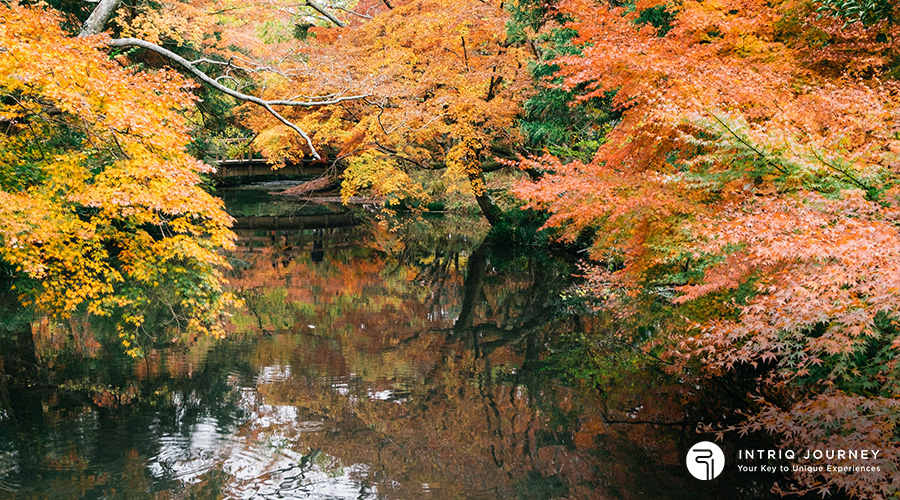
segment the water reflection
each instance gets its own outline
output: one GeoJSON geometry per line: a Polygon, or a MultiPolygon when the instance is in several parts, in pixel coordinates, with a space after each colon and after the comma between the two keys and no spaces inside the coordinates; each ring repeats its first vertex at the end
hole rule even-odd
{"type": "Polygon", "coordinates": [[[557,336],[574,328],[573,318],[562,313],[558,298],[572,271],[571,264],[538,251],[518,251],[481,244],[486,228],[469,219],[416,220],[389,231],[356,215],[332,213],[327,224],[318,212],[247,221],[239,230],[243,242],[232,256],[231,286],[246,302],[233,316],[227,340],[200,339],[189,346],[158,346],[136,365],[86,335],[55,325],[38,326],[38,353],[48,383],[39,387],[10,387],[10,400],[0,421],[0,498],[233,498],[378,499],[713,498],[759,497],[768,486],[735,488],[727,480],[711,486],[692,481],[683,470],[680,457],[691,437],[679,426],[611,425],[608,416],[637,409],[642,418],[682,418],[683,414],[668,415],[652,400],[690,399],[680,388],[653,389],[652,375],[644,374],[643,387],[630,393],[625,407],[557,380],[547,369],[545,355],[557,336]]]}

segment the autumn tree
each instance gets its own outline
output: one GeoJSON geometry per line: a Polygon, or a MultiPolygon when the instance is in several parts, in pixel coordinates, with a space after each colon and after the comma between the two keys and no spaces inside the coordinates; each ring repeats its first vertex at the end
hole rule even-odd
{"type": "MultiPolygon", "coordinates": [[[[343,196],[366,192],[395,201],[406,198],[428,200],[429,190],[417,177],[417,171],[441,170],[443,189],[463,189],[472,192],[487,219],[495,223],[499,214],[485,187],[483,172],[501,166],[492,160],[498,155],[509,157],[520,138],[514,122],[520,111],[520,99],[525,94],[523,49],[507,43],[503,28],[507,15],[499,2],[414,0],[372,10],[366,18],[345,13],[346,20],[328,27],[310,27],[305,40],[291,41],[288,47],[297,53],[281,61],[281,76],[269,79],[264,95],[353,95],[365,97],[310,109],[291,109],[284,114],[310,133],[313,143],[332,159],[346,160],[343,178],[343,196]]],[[[260,132],[256,142],[274,161],[296,161],[311,153],[308,147],[259,110],[249,109],[248,125],[260,132]]]]}
{"type": "Polygon", "coordinates": [[[515,122],[526,87],[523,48],[510,42],[503,32],[507,14],[501,2],[452,2],[441,0],[336,2],[325,5],[310,0],[297,5],[277,0],[254,3],[181,2],[143,3],[115,10],[115,0],[105,0],[85,23],[81,33],[91,33],[106,24],[119,36],[108,43],[114,47],[138,47],[187,73],[213,90],[245,103],[243,124],[258,135],[254,141],[274,166],[325,157],[340,167],[334,173],[343,174],[343,196],[366,192],[385,198],[389,204],[403,200],[427,201],[431,191],[462,190],[471,192],[488,220],[495,223],[500,213],[486,188],[483,173],[505,167],[495,157],[511,158],[520,141],[515,122]],[[423,183],[421,171],[443,171],[440,182],[428,189],[423,183]]]}
{"type": "MultiPolygon", "coordinates": [[[[11,276],[22,301],[42,311],[63,315],[84,310],[96,316],[116,316],[125,347],[137,356],[134,333],[146,322],[188,326],[193,330],[219,331],[218,319],[229,296],[220,289],[222,259],[215,250],[231,245],[230,219],[222,210],[221,202],[200,189],[200,175],[213,170],[186,153],[199,151],[191,136],[210,124],[198,121],[198,102],[206,106],[218,94],[194,94],[197,88],[167,69],[139,71],[135,68],[175,66],[229,100],[220,109],[245,101],[259,105],[299,134],[316,154],[304,132],[279,114],[272,103],[258,98],[235,76],[273,71],[250,61],[265,43],[261,40],[284,2],[233,3],[226,6],[212,2],[137,3],[124,6],[117,0],[102,0],[89,11],[64,3],[55,6],[70,14],[64,18],[47,7],[29,8],[13,3],[4,12],[4,34],[11,42],[0,54],[6,64],[3,107],[5,171],[0,183],[4,197],[3,244],[4,274],[11,276]],[[114,63],[105,54],[109,48],[143,46],[152,57],[118,57],[114,63]],[[106,29],[125,39],[97,34],[106,29]],[[168,48],[192,58],[204,54],[198,59],[188,60],[168,48]]],[[[280,105],[315,106],[328,102],[284,99],[280,105]]]]}
{"type": "Polygon", "coordinates": [[[75,38],[62,33],[60,16],[45,7],[27,7],[15,3],[0,6],[0,85],[2,89],[0,155],[0,259],[14,276],[14,286],[22,304],[64,317],[78,311],[117,318],[122,343],[132,355],[140,355],[135,333],[142,328],[148,311],[158,305],[166,311],[167,322],[187,329],[215,332],[229,296],[222,291],[220,269],[226,263],[216,250],[232,246],[231,219],[223,210],[222,202],[202,190],[200,175],[212,169],[187,154],[188,128],[183,114],[194,102],[189,83],[170,71],[144,72],[124,69],[105,54],[110,40],[103,36],[75,38]]]}
{"type": "Polygon", "coordinates": [[[631,312],[628,303],[649,297],[677,308],[668,325],[651,343],[664,346],[677,366],[701,365],[710,376],[740,369],[759,373],[754,391],[758,412],[737,428],[773,431],[790,447],[873,447],[894,455],[879,463],[882,472],[847,475],[798,475],[796,489],[824,493],[838,489],[863,498],[885,498],[897,490],[896,434],[898,319],[900,315],[898,232],[898,160],[896,60],[900,46],[898,27],[890,22],[898,7],[888,6],[860,19],[807,1],[637,2],[631,9],[583,0],[572,0],[560,4],[581,52],[556,58],[561,89],[578,89],[582,100],[613,95],[612,105],[622,116],[590,162],[563,162],[550,155],[522,162],[547,174],[540,181],[520,184],[517,194],[552,213],[548,223],[568,242],[590,235],[590,255],[598,263],[589,274],[589,286],[602,306],[631,312]],[[667,11],[666,25],[642,21],[651,9],[667,11]]]}
{"type": "MultiPolygon", "coordinates": [[[[448,182],[468,186],[491,221],[498,215],[484,185],[482,164],[516,141],[513,119],[517,112],[519,50],[505,45],[501,27],[505,15],[499,5],[446,2],[383,2],[342,9],[340,17],[313,1],[299,8],[278,1],[220,6],[209,2],[122,5],[114,0],[102,0],[78,28],[78,39],[66,36],[58,26],[63,20],[45,7],[31,9],[14,4],[6,8],[5,35],[12,41],[2,54],[7,65],[5,150],[10,159],[5,179],[4,260],[12,267],[22,299],[46,311],[68,314],[83,308],[95,315],[121,314],[121,325],[141,326],[146,317],[138,311],[158,299],[193,327],[211,326],[223,303],[216,268],[223,263],[213,250],[231,242],[221,205],[198,188],[199,174],[209,169],[184,153],[189,141],[185,121],[194,102],[183,81],[169,71],[139,72],[121,69],[98,53],[104,47],[141,48],[140,66],[160,67],[157,57],[217,92],[259,107],[261,114],[248,109],[246,122],[259,132],[257,140],[274,163],[301,157],[319,157],[319,147],[337,157],[351,157],[345,178],[345,194],[372,187],[381,196],[428,197],[407,172],[411,168],[446,168],[448,182]],[[311,30],[315,37],[296,51],[296,26],[314,14],[335,26],[311,30]],[[162,97],[145,105],[140,97],[148,92],[162,97]],[[45,27],[50,35],[39,37],[29,23],[45,27]],[[111,28],[119,39],[95,34],[111,28]],[[451,38],[427,36],[437,33],[454,32],[451,38]],[[55,138],[38,147],[37,137],[55,138]],[[68,63],[86,53],[80,66],[68,63]],[[159,292],[171,285],[177,293],[159,292]]],[[[133,336],[123,332],[124,343],[131,345],[133,336]]]]}

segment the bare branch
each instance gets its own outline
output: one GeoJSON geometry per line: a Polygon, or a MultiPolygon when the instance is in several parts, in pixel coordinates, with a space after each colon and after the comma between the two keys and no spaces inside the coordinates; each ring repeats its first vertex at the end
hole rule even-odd
{"type": "Polygon", "coordinates": [[[305,5],[315,10],[325,17],[330,21],[336,25],[342,28],[348,26],[338,19],[326,9],[313,0],[305,0],[305,5]]]}
{"type": "Polygon", "coordinates": [[[237,79],[232,76],[228,75],[224,75],[216,78],[215,77],[215,81],[221,83],[222,80],[230,80],[236,82],[237,82],[237,79]]]}
{"type": "Polygon", "coordinates": [[[348,13],[349,14],[354,15],[361,18],[368,19],[372,19],[372,16],[371,16],[367,14],[362,14],[346,8],[336,6],[332,8],[334,8],[348,13]]]}
{"type": "Polygon", "coordinates": [[[306,132],[277,112],[272,106],[294,106],[307,107],[337,104],[344,101],[365,98],[367,95],[335,97],[328,99],[302,101],[286,100],[266,100],[240,92],[225,86],[199,69],[191,62],[176,54],[158,45],[143,40],[131,38],[109,40],[109,45],[115,47],[127,47],[134,46],[150,50],[183,67],[204,83],[223,93],[242,101],[254,103],[264,108],[278,120],[295,131],[306,141],[311,153],[315,158],[320,159],[319,155],[306,132]]]}
{"type": "Polygon", "coordinates": [[[383,123],[381,118],[387,106],[374,101],[370,101],[367,97],[362,99],[365,103],[379,108],[379,112],[376,119],[382,131],[385,135],[389,135],[400,129],[405,129],[413,133],[423,130],[435,121],[442,118],[441,114],[434,116],[420,127],[414,128],[406,125],[408,115],[405,111],[401,122],[388,130],[383,123]]]}

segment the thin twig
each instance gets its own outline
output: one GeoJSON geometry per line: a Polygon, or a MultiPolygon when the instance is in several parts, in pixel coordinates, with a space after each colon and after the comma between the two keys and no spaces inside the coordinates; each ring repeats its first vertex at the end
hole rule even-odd
{"type": "Polygon", "coordinates": [[[871,197],[871,187],[867,186],[857,179],[849,174],[846,170],[841,169],[829,163],[819,155],[815,148],[816,147],[811,147],[814,157],[820,162],[827,167],[839,173],[844,175],[845,177],[865,191],[866,191],[867,195],[871,197]]]}
{"type": "Polygon", "coordinates": [[[740,142],[755,153],[768,164],[783,174],[787,175],[787,172],[776,164],[760,151],[743,138],[733,130],[722,120],[714,113],[710,113],[714,120],[722,126],[727,131],[740,142]]]}

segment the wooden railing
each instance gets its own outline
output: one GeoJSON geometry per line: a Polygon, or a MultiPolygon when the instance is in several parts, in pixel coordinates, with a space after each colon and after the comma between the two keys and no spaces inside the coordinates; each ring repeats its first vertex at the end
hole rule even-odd
{"type": "Polygon", "coordinates": [[[251,138],[233,138],[216,140],[216,148],[213,153],[213,161],[217,168],[214,178],[267,176],[281,176],[286,177],[320,175],[325,171],[325,165],[290,164],[274,170],[262,155],[250,147],[251,138]],[[244,145],[244,147],[234,147],[234,145],[244,145]],[[233,154],[236,150],[237,154],[233,154]]]}

